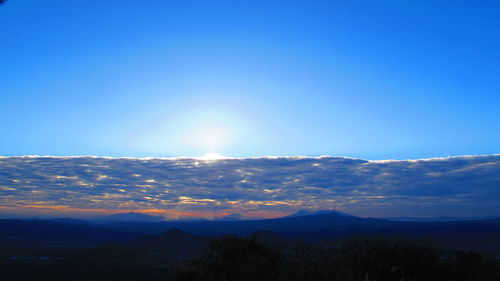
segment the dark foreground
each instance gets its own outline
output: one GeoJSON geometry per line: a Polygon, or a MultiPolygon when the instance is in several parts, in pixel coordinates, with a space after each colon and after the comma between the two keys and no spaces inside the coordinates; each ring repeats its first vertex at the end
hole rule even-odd
{"type": "MultiPolygon", "coordinates": [[[[151,254],[148,243],[142,244],[144,249],[136,248],[137,245],[108,245],[83,249],[64,249],[54,250],[47,256],[25,256],[3,258],[0,264],[1,280],[17,281],[46,280],[55,281],[126,280],[135,281],[176,280],[180,281],[203,280],[251,281],[258,280],[295,280],[364,281],[385,280],[389,281],[418,280],[492,281],[500,280],[500,261],[482,254],[470,251],[445,251],[423,242],[414,240],[405,240],[380,236],[365,236],[353,237],[335,244],[288,243],[271,233],[258,233],[249,237],[228,236],[211,240],[205,250],[197,254],[175,261],[160,253],[151,254]]],[[[174,229],[170,234],[190,237],[189,235],[174,229]]]]}
{"type": "Polygon", "coordinates": [[[406,241],[381,237],[361,237],[353,238],[343,242],[336,247],[304,245],[297,245],[292,248],[281,250],[266,246],[258,241],[255,237],[248,238],[226,237],[211,243],[209,252],[201,258],[189,262],[186,266],[177,268],[175,275],[177,280],[312,280],[350,280],[354,281],[363,280],[453,280],[500,280],[500,265],[498,261],[473,252],[463,252],[443,253],[431,246],[424,243],[413,241],[406,241]]]}
{"type": "Polygon", "coordinates": [[[188,281],[269,281],[273,280],[384,281],[500,281],[500,220],[445,222],[393,222],[385,220],[360,218],[333,212],[324,214],[287,217],[276,219],[252,221],[190,222],[147,222],[95,223],[68,219],[50,220],[0,220],[0,281],[167,281],[171,280],[188,281]]]}

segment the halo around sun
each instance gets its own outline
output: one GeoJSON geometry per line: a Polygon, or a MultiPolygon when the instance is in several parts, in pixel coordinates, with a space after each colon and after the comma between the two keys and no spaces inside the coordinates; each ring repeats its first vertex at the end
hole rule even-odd
{"type": "Polygon", "coordinates": [[[212,161],[227,158],[217,153],[213,152],[211,153],[207,153],[197,159],[208,161],[212,161]]]}

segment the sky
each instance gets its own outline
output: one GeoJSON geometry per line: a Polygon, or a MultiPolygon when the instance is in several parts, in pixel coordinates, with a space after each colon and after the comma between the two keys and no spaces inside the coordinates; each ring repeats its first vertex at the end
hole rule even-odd
{"type": "Polygon", "coordinates": [[[500,212],[498,184],[500,180],[500,155],[468,156],[419,160],[393,160],[371,161],[341,157],[264,157],[209,160],[193,158],[162,158],[36,157],[0,157],[0,217],[18,216],[69,217],[87,218],[117,213],[138,212],[173,219],[198,218],[218,218],[236,213],[249,218],[268,218],[284,216],[300,210],[336,210],[362,217],[473,217],[498,216],[500,212]]]}
{"type": "Polygon", "coordinates": [[[56,1],[8,0],[0,9],[0,155],[46,155],[67,156],[90,155],[124,157],[194,157],[212,153],[233,157],[253,157],[269,155],[344,156],[366,159],[413,159],[462,155],[482,155],[500,153],[500,82],[499,78],[500,51],[500,3],[496,1],[403,1],[399,0],[305,1],[256,0],[252,1],[158,0],[56,1]]]}

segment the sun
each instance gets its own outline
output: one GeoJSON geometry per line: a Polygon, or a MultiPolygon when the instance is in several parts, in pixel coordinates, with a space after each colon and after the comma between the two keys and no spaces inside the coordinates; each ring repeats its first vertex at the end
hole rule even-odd
{"type": "Polygon", "coordinates": [[[213,161],[222,159],[227,158],[217,153],[213,152],[209,153],[207,153],[197,159],[208,161],[213,161]]]}
{"type": "Polygon", "coordinates": [[[187,141],[194,147],[200,148],[203,152],[211,152],[206,154],[211,156],[209,157],[215,157],[216,153],[213,151],[218,151],[231,140],[231,130],[221,125],[213,123],[208,124],[200,124],[199,128],[194,128],[191,133],[189,133],[187,137],[187,141]]]}

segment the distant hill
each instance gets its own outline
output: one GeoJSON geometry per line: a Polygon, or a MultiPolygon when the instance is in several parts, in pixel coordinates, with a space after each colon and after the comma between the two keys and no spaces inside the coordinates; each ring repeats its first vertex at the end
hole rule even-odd
{"type": "Polygon", "coordinates": [[[215,219],[214,221],[234,221],[251,220],[255,220],[255,218],[244,216],[238,213],[233,213],[226,216],[215,219]]]}
{"type": "Polygon", "coordinates": [[[285,217],[290,217],[309,216],[313,215],[332,214],[336,214],[344,216],[351,216],[352,218],[352,215],[340,211],[334,210],[319,210],[315,211],[299,210],[299,211],[293,214],[287,216],[285,217]]]}
{"type": "Polygon", "coordinates": [[[460,248],[477,249],[481,248],[496,249],[500,248],[500,219],[468,221],[432,222],[406,222],[369,218],[363,218],[332,212],[310,215],[302,211],[299,215],[273,219],[257,220],[231,221],[172,222],[158,222],[150,223],[136,222],[122,223],[118,222],[101,225],[113,230],[120,231],[159,234],[169,229],[176,228],[185,232],[203,236],[216,236],[228,234],[239,235],[251,235],[252,233],[265,231],[275,233],[286,239],[296,241],[304,240],[309,241],[321,241],[343,239],[355,235],[370,235],[374,234],[389,235],[411,238],[421,238],[428,239],[446,248],[460,248]]]}
{"type": "Polygon", "coordinates": [[[39,245],[46,245],[55,243],[59,245],[65,244],[78,245],[83,245],[100,244],[105,242],[125,240],[137,236],[136,234],[119,232],[108,229],[85,224],[74,224],[74,222],[67,223],[39,220],[0,220],[0,244],[7,245],[24,245],[28,244],[39,245]]]}
{"type": "Polygon", "coordinates": [[[237,213],[233,213],[226,216],[215,219],[217,221],[236,221],[243,220],[246,218],[241,215],[242,214],[237,213]]]}
{"type": "Polygon", "coordinates": [[[48,219],[49,221],[56,222],[64,224],[73,225],[82,225],[89,224],[90,222],[86,220],[77,219],[67,218],[57,218],[53,219],[48,219]]]}
{"type": "Polygon", "coordinates": [[[500,217],[490,216],[485,216],[481,217],[391,217],[383,218],[390,221],[412,222],[441,222],[462,221],[468,221],[489,220],[496,219],[500,218],[500,217]]]}
{"type": "MultiPolygon", "coordinates": [[[[182,221],[139,222],[135,221],[118,221],[94,224],[80,224],[79,221],[64,220],[60,222],[36,220],[32,221],[8,220],[0,220],[0,243],[6,244],[32,242],[55,241],[73,243],[93,243],[118,242],[128,238],[127,244],[133,245],[139,243],[140,247],[136,247],[134,251],[140,248],[157,252],[150,245],[161,248],[190,247],[190,245],[201,245],[206,242],[199,242],[194,236],[217,236],[229,234],[247,236],[257,232],[263,234],[263,240],[277,243],[280,239],[267,234],[271,232],[285,239],[296,241],[302,240],[311,241],[330,241],[347,238],[353,235],[363,235],[372,234],[393,235],[410,238],[423,238],[431,240],[444,247],[455,248],[468,248],[493,250],[500,249],[500,219],[485,220],[416,222],[404,222],[351,216],[336,212],[329,212],[317,214],[310,214],[306,212],[301,212],[297,215],[273,219],[253,220],[180,222],[182,221]],[[139,239],[132,243],[129,238],[139,239]],[[137,233],[142,233],[143,238],[137,233]],[[169,245],[164,247],[157,245],[169,245]]],[[[176,250],[169,257],[175,256],[176,250]]]]}
{"type": "Polygon", "coordinates": [[[399,223],[375,219],[368,219],[347,215],[337,212],[326,212],[328,213],[291,216],[272,219],[250,220],[207,221],[193,222],[169,222],[147,223],[138,222],[128,223],[115,222],[106,224],[105,226],[115,230],[126,231],[141,231],[154,234],[158,234],[168,229],[177,228],[187,232],[203,235],[216,235],[231,234],[248,235],[257,231],[265,230],[280,233],[284,233],[306,231],[337,231],[355,229],[363,229],[367,230],[380,228],[381,226],[398,224],[399,223]]]}
{"type": "Polygon", "coordinates": [[[120,213],[101,217],[93,219],[91,221],[100,223],[121,222],[161,222],[166,220],[161,216],[154,216],[140,213],[130,212],[128,213],[120,213]]]}

